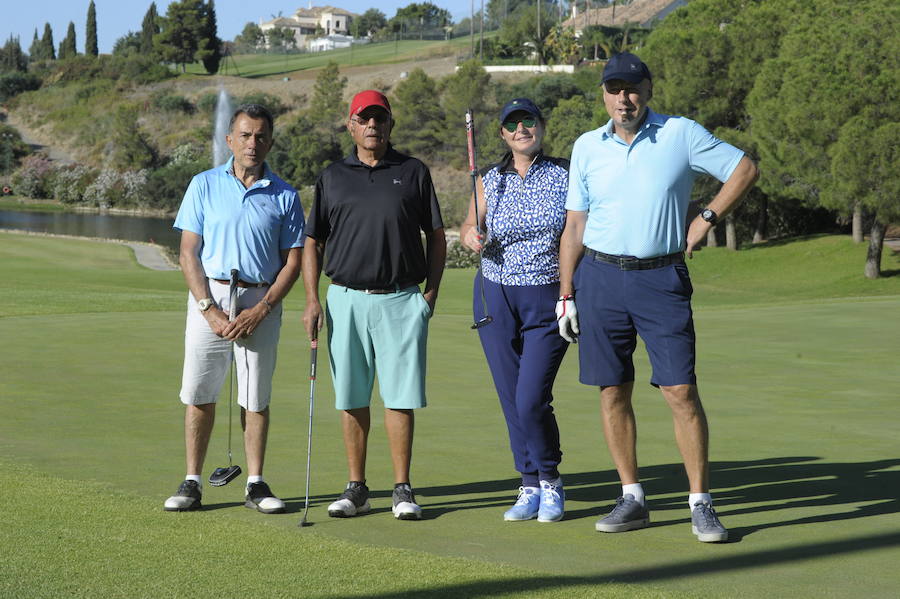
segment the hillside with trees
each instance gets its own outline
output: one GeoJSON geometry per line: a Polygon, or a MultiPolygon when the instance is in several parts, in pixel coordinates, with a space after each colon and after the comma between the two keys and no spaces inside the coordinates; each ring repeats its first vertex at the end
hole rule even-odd
{"type": "MultiPolygon", "coordinates": [[[[392,141],[432,165],[447,224],[456,225],[463,219],[467,198],[463,119],[467,107],[475,108],[480,166],[487,165],[503,153],[494,115],[507,98],[528,95],[541,106],[549,122],[545,151],[567,158],[578,135],[607,121],[598,80],[606,58],[625,49],[640,54],[654,74],[653,109],[695,119],[718,136],[746,150],[760,165],[762,179],[743,206],[710,236],[707,243],[738,248],[741,244],[822,232],[851,231],[857,241],[870,238],[865,276],[878,277],[885,230],[900,221],[900,178],[896,171],[900,141],[900,40],[897,36],[900,6],[889,0],[692,0],[659,22],[608,24],[585,19],[577,35],[564,25],[569,15],[554,4],[491,0],[485,6],[484,39],[474,21],[452,24],[447,11],[432,3],[412,3],[390,18],[375,7],[363,13],[353,26],[372,36],[371,49],[377,52],[379,35],[394,52],[400,36],[424,38],[437,27],[446,36],[476,32],[461,43],[435,41],[433,48],[461,48],[456,71],[419,59],[376,72],[360,66],[360,50],[353,67],[332,62],[316,70],[251,79],[183,73],[217,73],[238,49],[262,53],[266,36],[249,23],[234,41],[219,40],[213,0],[178,0],[160,14],[152,2],[134,30],[121,35],[111,56],[91,52],[96,39],[96,9],[90,1],[84,52],[78,52],[79,35],[71,25],[57,47],[51,26],[36,27],[27,55],[16,37],[0,46],[0,102],[20,122],[67,148],[78,164],[57,164],[29,151],[16,130],[0,123],[0,179],[24,196],[53,198],[74,205],[174,210],[191,175],[210,166],[212,121],[218,87],[223,84],[237,101],[255,100],[269,105],[276,114],[276,147],[269,158],[274,168],[301,190],[311,185],[322,166],[348,152],[349,141],[343,128],[347,98],[361,86],[378,88],[390,95],[397,123],[392,141]],[[485,63],[566,62],[577,64],[575,73],[503,76],[486,72],[485,63]]],[[[711,199],[718,182],[699,179],[694,198],[700,207],[711,199]]],[[[595,1],[592,9],[614,4],[595,1]]]]}

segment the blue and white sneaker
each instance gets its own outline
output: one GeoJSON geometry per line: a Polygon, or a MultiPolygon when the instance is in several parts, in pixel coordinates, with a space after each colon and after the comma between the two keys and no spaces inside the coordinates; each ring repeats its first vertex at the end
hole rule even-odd
{"type": "Polygon", "coordinates": [[[540,497],[540,507],[538,513],[538,522],[555,522],[561,520],[564,514],[564,499],[565,495],[562,485],[561,479],[557,479],[555,483],[544,480],[540,481],[541,486],[540,497]]]}
{"type": "Polygon", "coordinates": [[[504,513],[504,521],[524,521],[533,519],[538,516],[540,505],[540,489],[537,487],[520,487],[518,496],[514,505],[504,513]]]}

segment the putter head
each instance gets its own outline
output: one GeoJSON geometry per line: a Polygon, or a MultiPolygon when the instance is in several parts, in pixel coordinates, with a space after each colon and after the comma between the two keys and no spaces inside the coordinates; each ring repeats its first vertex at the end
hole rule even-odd
{"type": "Polygon", "coordinates": [[[473,330],[481,328],[491,323],[493,319],[490,315],[486,315],[485,317],[475,322],[471,327],[473,330]]]}
{"type": "Polygon", "coordinates": [[[239,465],[234,465],[224,468],[216,468],[209,477],[208,481],[211,486],[223,486],[227,484],[239,475],[240,475],[242,471],[239,465]]]}

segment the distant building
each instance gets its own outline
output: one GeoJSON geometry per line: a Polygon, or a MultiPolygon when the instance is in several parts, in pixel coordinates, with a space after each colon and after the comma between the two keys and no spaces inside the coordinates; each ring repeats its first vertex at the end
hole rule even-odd
{"type": "Polygon", "coordinates": [[[260,19],[259,27],[265,33],[275,28],[287,28],[293,30],[298,49],[308,47],[311,41],[319,37],[339,36],[348,38],[352,21],[357,15],[343,9],[330,6],[314,7],[310,5],[308,8],[298,8],[291,17],[278,17],[265,22],[260,19]]]}
{"type": "Polygon", "coordinates": [[[358,44],[364,44],[369,42],[369,38],[356,38],[349,36],[337,34],[309,40],[307,46],[310,52],[317,52],[331,50],[338,48],[346,48],[358,44]]]}
{"type": "Polygon", "coordinates": [[[677,8],[686,4],[688,0],[635,0],[629,4],[606,6],[602,8],[595,8],[579,13],[577,9],[577,3],[573,3],[571,17],[563,23],[563,26],[572,28],[579,33],[585,28],[591,26],[622,27],[628,23],[634,24],[645,28],[649,27],[656,21],[660,20],[677,8]]]}

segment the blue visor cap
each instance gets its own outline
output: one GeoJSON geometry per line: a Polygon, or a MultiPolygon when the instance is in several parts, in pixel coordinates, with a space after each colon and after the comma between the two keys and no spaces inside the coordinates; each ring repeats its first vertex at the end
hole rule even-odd
{"type": "Polygon", "coordinates": [[[609,59],[604,69],[602,77],[602,84],[610,80],[623,80],[632,83],[639,83],[645,79],[651,80],[652,78],[649,70],[645,63],[640,60],[636,55],[628,52],[624,52],[616,55],[609,59]]]}
{"type": "Polygon", "coordinates": [[[533,115],[542,121],[543,118],[540,110],[530,99],[524,98],[517,98],[509,101],[501,110],[499,120],[502,125],[510,114],[520,111],[526,112],[533,115]]]}

